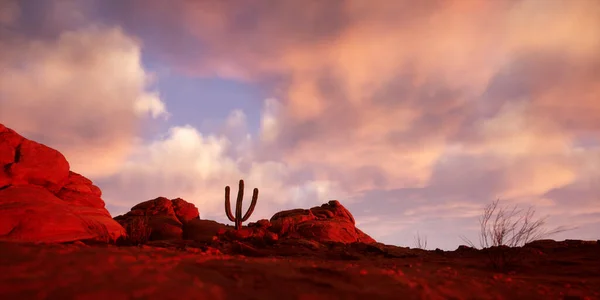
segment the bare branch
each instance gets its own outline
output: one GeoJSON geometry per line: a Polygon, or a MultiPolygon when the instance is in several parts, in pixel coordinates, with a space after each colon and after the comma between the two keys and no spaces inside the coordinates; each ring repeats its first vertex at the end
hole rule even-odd
{"type": "MultiPolygon", "coordinates": [[[[515,205],[511,207],[499,207],[499,200],[498,199],[484,207],[482,215],[479,220],[480,226],[480,247],[483,249],[488,249],[488,254],[493,266],[503,268],[514,257],[508,252],[510,248],[520,247],[533,241],[545,238],[558,233],[574,229],[561,226],[548,231],[545,227],[547,217],[534,220],[535,211],[532,206],[524,210],[515,205]]],[[[470,246],[476,248],[473,242],[463,236],[460,237],[470,246]]]]}
{"type": "Polygon", "coordinates": [[[422,237],[419,233],[418,231],[417,234],[414,238],[415,249],[416,248],[426,250],[427,246],[427,237],[425,236],[422,237]]]}

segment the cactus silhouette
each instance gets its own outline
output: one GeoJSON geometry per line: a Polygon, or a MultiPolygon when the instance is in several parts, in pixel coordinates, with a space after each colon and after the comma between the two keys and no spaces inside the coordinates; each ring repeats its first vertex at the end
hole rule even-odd
{"type": "Polygon", "coordinates": [[[230,187],[228,186],[225,187],[225,211],[227,216],[229,220],[235,223],[235,229],[238,230],[242,227],[242,222],[247,221],[254,209],[256,205],[258,196],[258,189],[254,188],[251,202],[250,206],[242,218],[242,207],[244,188],[244,181],[240,179],[238,194],[236,204],[235,217],[232,213],[230,199],[230,187]]]}

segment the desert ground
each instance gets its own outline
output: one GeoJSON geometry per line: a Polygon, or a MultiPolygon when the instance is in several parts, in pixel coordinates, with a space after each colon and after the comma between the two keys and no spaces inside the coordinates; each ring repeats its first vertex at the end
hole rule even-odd
{"type": "Polygon", "coordinates": [[[354,245],[284,242],[269,246],[257,247],[238,242],[222,245],[222,249],[181,241],[161,241],[142,246],[121,246],[83,243],[43,244],[0,243],[0,294],[3,299],[286,299],[600,299],[600,244],[577,241],[551,242],[521,249],[519,266],[509,271],[499,272],[490,267],[486,254],[481,251],[465,248],[455,251],[429,251],[382,245],[354,245]]]}

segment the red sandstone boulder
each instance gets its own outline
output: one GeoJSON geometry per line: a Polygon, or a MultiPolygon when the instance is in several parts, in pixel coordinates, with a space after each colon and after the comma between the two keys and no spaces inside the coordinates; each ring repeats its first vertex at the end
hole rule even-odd
{"type": "Polygon", "coordinates": [[[171,200],[173,206],[173,210],[176,216],[181,223],[185,224],[192,220],[199,219],[199,213],[198,209],[195,205],[184,200],[180,198],[175,199],[171,200]]]}
{"type": "Polygon", "coordinates": [[[4,166],[14,162],[16,159],[16,148],[20,145],[24,138],[12,130],[8,128],[4,127],[4,125],[0,124],[0,165],[4,166]]]}
{"type": "Polygon", "coordinates": [[[113,221],[106,210],[87,206],[72,206],[67,204],[61,199],[44,188],[32,185],[25,186],[12,186],[0,191],[0,240],[4,241],[27,242],[63,242],[79,240],[97,240],[106,241],[115,240],[125,232],[118,223],[113,221]]]}
{"type": "Polygon", "coordinates": [[[4,167],[12,179],[12,185],[22,185],[33,184],[49,188],[54,190],[59,189],[65,182],[69,175],[69,164],[63,155],[59,152],[44,145],[26,139],[16,148],[15,161],[4,167]]]}
{"type": "Polygon", "coordinates": [[[61,153],[44,145],[24,138],[14,131],[0,124],[0,240],[20,242],[61,242],[92,239],[107,241],[116,239],[125,233],[123,228],[111,218],[102,199],[100,189],[84,176],[69,171],[69,164],[61,153]]]}
{"type": "Polygon", "coordinates": [[[297,209],[279,212],[274,215],[270,220],[271,225],[270,230],[275,233],[281,238],[300,238],[322,242],[338,242],[346,244],[355,242],[370,243],[375,243],[375,240],[355,227],[355,220],[350,212],[336,200],[332,200],[327,203],[320,206],[309,209],[297,209]]]}
{"type": "Polygon", "coordinates": [[[60,189],[56,195],[63,200],[74,205],[81,206],[87,206],[102,209],[104,208],[104,203],[101,197],[101,190],[96,186],[92,184],[92,181],[79,174],[74,172],[69,172],[69,176],[65,185],[60,189]]]}
{"type": "Polygon", "coordinates": [[[142,216],[148,217],[149,226],[151,227],[151,232],[150,241],[174,239],[182,239],[184,225],[194,220],[199,220],[199,213],[195,205],[179,198],[171,200],[164,197],[158,197],[158,198],[140,203],[132,207],[131,211],[124,215],[113,218],[125,227],[128,227],[131,222],[137,217],[142,216]]]}
{"type": "Polygon", "coordinates": [[[228,226],[225,225],[212,220],[191,219],[192,220],[183,225],[183,239],[189,240],[193,240],[199,242],[203,242],[208,243],[214,240],[218,235],[226,230],[228,226]]]}

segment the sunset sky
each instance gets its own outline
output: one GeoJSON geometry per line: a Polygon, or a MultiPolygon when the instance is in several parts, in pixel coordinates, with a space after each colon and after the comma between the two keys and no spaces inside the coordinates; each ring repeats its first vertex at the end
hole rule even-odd
{"type": "Polygon", "coordinates": [[[353,213],[358,227],[380,242],[412,247],[415,234],[427,236],[429,248],[456,249],[463,235],[477,241],[478,222],[483,206],[498,198],[505,204],[534,205],[538,216],[549,216],[548,226],[578,226],[553,238],[600,239],[600,0],[445,0],[407,1],[179,0],[0,0],[0,122],[25,136],[61,151],[69,160],[72,170],[90,178],[102,189],[107,208],[113,216],[127,212],[134,204],[161,196],[180,197],[197,205],[202,219],[212,219],[229,224],[224,213],[224,187],[229,184],[236,194],[238,179],[246,180],[246,196],[255,187],[260,189],[259,201],[250,221],[271,217],[278,210],[312,207],[336,198],[353,213]]]}

